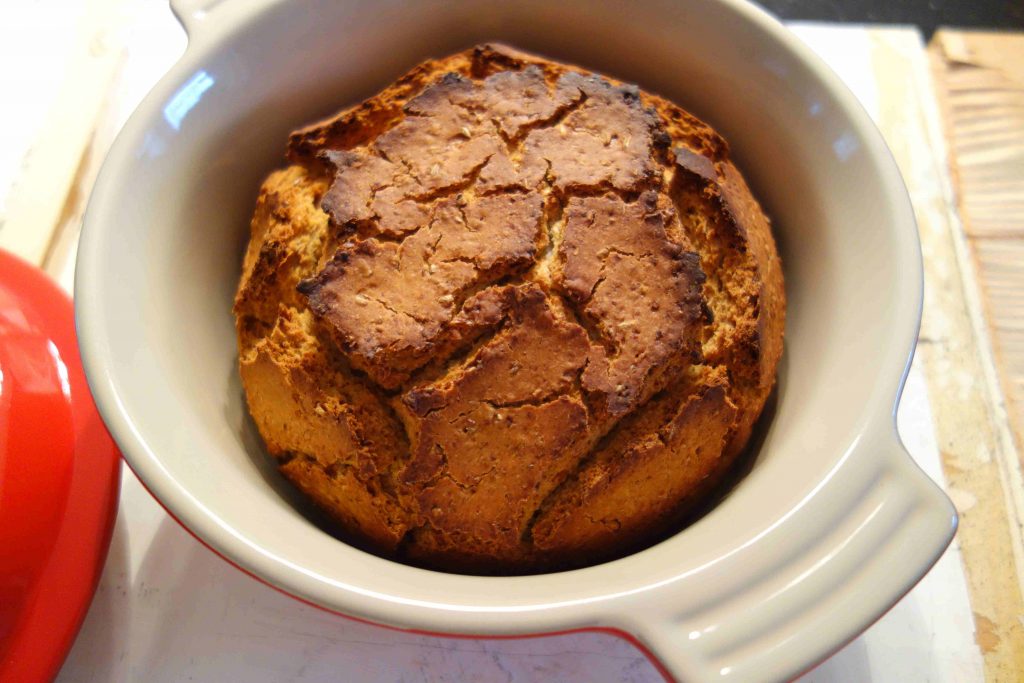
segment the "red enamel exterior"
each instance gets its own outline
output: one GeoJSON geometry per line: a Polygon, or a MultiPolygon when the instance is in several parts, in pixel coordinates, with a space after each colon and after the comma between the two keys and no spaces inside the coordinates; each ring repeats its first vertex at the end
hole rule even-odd
{"type": "Polygon", "coordinates": [[[88,610],[104,564],[116,514],[120,481],[120,457],[96,410],[80,362],[71,300],[42,271],[0,250],[0,681],[48,681],[56,676],[88,610]]]}

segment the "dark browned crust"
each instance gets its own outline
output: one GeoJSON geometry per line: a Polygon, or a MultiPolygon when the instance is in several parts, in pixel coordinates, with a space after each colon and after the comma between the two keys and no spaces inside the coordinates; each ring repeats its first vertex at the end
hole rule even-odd
{"type": "Polygon", "coordinates": [[[414,370],[428,362],[441,345],[449,323],[461,308],[467,293],[532,266],[542,235],[542,199],[536,194],[487,195],[471,201],[451,197],[434,205],[430,223],[399,243],[374,237],[344,243],[317,276],[300,282],[297,289],[307,297],[309,308],[333,327],[339,344],[355,367],[364,371],[381,386],[391,390],[401,385],[414,370]]]}
{"type": "Polygon", "coordinates": [[[785,301],[780,264],[766,218],[730,159],[726,143],[707,125],[669,102],[631,86],[500,46],[488,45],[420,65],[370,100],[291,135],[287,156],[293,165],[268,177],[260,194],[235,305],[242,377],[254,422],[287,477],[358,540],[389,556],[452,571],[519,572],[578,566],[607,559],[669,531],[727,470],[745,444],[773,385],[782,346],[785,301]]]}
{"type": "Polygon", "coordinates": [[[553,279],[556,289],[572,302],[605,344],[594,345],[581,378],[582,386],[595,405],[598,420],[617,420],[648,399],[688,365],[700,360],[701,304],[700,288],[705,279],[695,254],[668,238],[666,227],[676,219],[674,209],[653,190],[645,191],[637,201],[627,202],[616,196],[587,196],[570,198],[564,209],[564,234],[559,246],[553,279]]]}

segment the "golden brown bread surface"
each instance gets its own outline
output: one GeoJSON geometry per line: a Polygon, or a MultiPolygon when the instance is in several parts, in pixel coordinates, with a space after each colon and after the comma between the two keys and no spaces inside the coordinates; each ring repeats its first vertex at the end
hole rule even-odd
{"type": "Polygon", "coordinates": [[[729,158],[727,144],[710,127],[668,101],[607,78],[502,47],[489,45],[420,65],[368,101],[292,134],[287,155],[291,165],[268,176],[260,192],[235,303],[242,379],[254,421],[285,476],[336,520],[350,539],[391,557],[455,572],[521,572],[586,565],[629,551],[665,533],[722,478],[746,443],[772,387],[782,347],[785,302],[781,269],[767,219],[729,158]]]}

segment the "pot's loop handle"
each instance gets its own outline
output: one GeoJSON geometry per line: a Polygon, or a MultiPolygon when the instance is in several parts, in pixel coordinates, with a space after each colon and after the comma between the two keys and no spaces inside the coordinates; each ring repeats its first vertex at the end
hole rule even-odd
{"type": "Polygon", "coordinates": [[[827,652],[839,648],[852,632],[864,629],[905,594],[933,564],[952,539],[957,517],[947,497],[913,462],[893,433],[863,439],[833,476],[791,513],[785,524],[777,525],[737,552],[731,560],[688,579],[665,585],[636,607],[640,616],[623,625],[637,634],[675,679],[687,683],[711,681],[782,681],[827,652]]]}
{"type": "Polygon", "coordinates": [[[171,10],[191,38],[206,19],[209,12],[223,0],[170,0],[170,6],[171,10]]]}

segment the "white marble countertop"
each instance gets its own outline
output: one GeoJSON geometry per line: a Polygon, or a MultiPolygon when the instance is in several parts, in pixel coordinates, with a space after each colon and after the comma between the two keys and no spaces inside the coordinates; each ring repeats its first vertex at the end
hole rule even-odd
{"type": "MultiPolygon", "coordinates": [[[[633,645],[612,635],[592,633],[510,640],[453,639],[402,633],[332,615],[293,600],[238,571],[198,543],[163,511],[125,466],[119,513],[103,577],[85,624],[59,676],[58,681],[335,681],[362,682],[481,681],[651,682],[663,680],[654,667],[633,645]]],[[[914,681],[983,681],[981,655],[974,636],[974,622],[956,541],[930,574],[886,616],[842,650],[800,680],[817,682],[914,681]]],[[[44,129],[44,113],[53,103],[69,51],[64,48],[87,19],[73,12],[53,13],[65,4],[57,0],[38,0],[0,11],[0,88],[22,96],[4,116],[0,157],[0,220],[17,197],[19,170],[44,129]],[[33,73],[18,69],[14,63],[36,63],[33,73]]],[[[185,39],[162,0],[89,0],[84,11],[114,8],[114,22],[105,31],[106,49],[117,51],[116,74],[94,139],[109,141],[136,103],[184,48],[185,39]]],[[[873,55],[877,38],[866,29],[801,25],[793,28],[842,76],[877,120],[885,104],[874,86],[873,55]]],[[[944,484],[923,372],[912,369],[899,414],[899,431],[912,455],[929,475],[944,484]]],[[[60,263],[47,263],[48,269],[70,288],[74,251],[60,263]]],[[[911,28],[894,32],[901,44],[921,40],[911,28]]]]}

